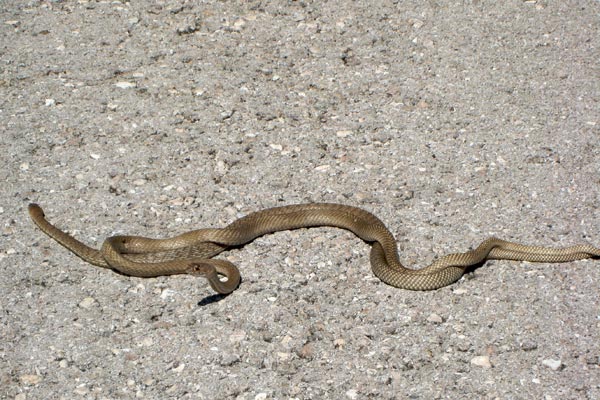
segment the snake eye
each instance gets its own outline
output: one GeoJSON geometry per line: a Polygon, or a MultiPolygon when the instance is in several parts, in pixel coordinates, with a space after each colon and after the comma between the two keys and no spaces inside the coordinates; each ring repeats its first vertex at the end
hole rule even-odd
{"type": "Polygon", "coordinates": [[[197,263],[193,262],[189,264],[189,268],[187,269],[187,273],[191,275],[197,276],[201,276],[206,277],[210,275],[215,272],[215,271],[214,267],[208,264],[204,263],[197,263]]]}

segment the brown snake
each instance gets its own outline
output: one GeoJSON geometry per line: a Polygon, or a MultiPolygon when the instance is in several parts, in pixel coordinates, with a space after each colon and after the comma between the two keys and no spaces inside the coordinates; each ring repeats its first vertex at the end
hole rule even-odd
{"type": "Polygon", "coordinates": [[[136,236],[113,236],[105,240],[100,250],[91,248],[46,221],[43,210],[37,204],[30,204],[28,209],[30,217],[42,231],[84,260],[98,266],[115,270],[123,274],[138,277],[152,277],[175,274],[188,274],[205,277],[215,291],[226,295],[236,289],[240,281],[240,275],[237,267],[228,261],[211,258],[233,246],[241,246],[260,236],[278,231],[320,226],[338,227],[351,231],[366,242],[372,243],[370,259],[373,272],[380,280],[394,287],[413,290],[433,290],[449,285],[461,278],[467,268],[491,259],[497,259],[536,262],[567,262],[583,259],[600,257],[600,249],[587,244],[583,244],[559,249],[524,245],[493,238],[486,239],[475,249],[462,253],[450,254],[437,259],[430,266],[417,270],[407,269],[399,261],[396,242],[392,234],[376,216],[362,209],[339,204],[315,203],[271,208],[252,213],[233,222],[221,229],[203,229],[192,231],[167,239],[153,239],[136,236]],[[223,281],[220,276],[228,278],[223,281]]]}

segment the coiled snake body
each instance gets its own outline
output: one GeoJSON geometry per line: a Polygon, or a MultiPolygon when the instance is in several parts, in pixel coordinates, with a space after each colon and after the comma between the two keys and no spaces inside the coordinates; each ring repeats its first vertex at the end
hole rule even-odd
{"type": "Polygon", "coordinates": [[[396,242],[392,234],[376,216],[362,209],[339,204],[315,203],[271,208],[252,213],[235,221],[221,229],[198,229],[167,239],[153,239],[136,236],[114,236],[106,239],[100,250],[91,248],[46,221],[43,210],[37,204],[30,204],[28,209],[30,217],[41,230],[85,261],[101,267],[113,269],[125,275],[147,277],[176,274],[188,274],[205,277],[216,292],[226,294],[236,289],[240,281],[240,275],[237,267],[228,261],[211,258],[233,246],[241,246],[260,236],[278,231],[319,226],[331,226],[349,230],[365,241],[372,243],[370,258],[373,273],[385,283],[395,287],[413,290],[433,290],[449,285],[461,278],[467,268],[490,259],[498,259],[537,262],[566,262],[583,259],[600,257],[600,249],[584,244],[559,249],[536,246],[529,246],[493,238],[486,239],[475,249],[462,253],[449,254],[438,259],[427,267],[417,270],[405,268],[399,261],[396,242]],[[220,276],[228,278],[223,281],[220,276]]]}

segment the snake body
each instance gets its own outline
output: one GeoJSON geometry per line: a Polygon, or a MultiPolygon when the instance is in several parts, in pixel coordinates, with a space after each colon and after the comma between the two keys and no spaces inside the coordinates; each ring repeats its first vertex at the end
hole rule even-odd
{"type": "Polygon", "coordinates": [[[279,231],[320,226],[338,227],[351,231],[366,242],[372,243],[370,261],[374,274],[385,283],[395,287],[412,290],[433,290],[452,284],[463,276],[467,268],[490,259],[538,262],[568,262],[583,259],[600,257],[600,248],[585,244],[562,248],[552,248],[524,245],[489,237],[474,249],[463,253],[450,254],[437,259],[427,267],[416,270],[405,268],[399,260],[396,242],[393,236],[380,219],[365,210],[347,205],[323,203],[312,203],[271,208],[251,213],[220,229],[199,229],[166,239],[154,239],[137,236],[113,236],[105,240],[100,250],[93,249],[46,221],[43,210],[37,204],[29,204],[28,212],[34,223],[45,233],[84,260],[94,265],[115,270],[123,274],[138,277],[152,277],[175,274],[186,274],[205,277],[216,292],[226,294],[236,289],[240,281],[240,275],[237,267],[228,261],[211,258],[231,247],[244,245],[263,235],[279,231]]]}

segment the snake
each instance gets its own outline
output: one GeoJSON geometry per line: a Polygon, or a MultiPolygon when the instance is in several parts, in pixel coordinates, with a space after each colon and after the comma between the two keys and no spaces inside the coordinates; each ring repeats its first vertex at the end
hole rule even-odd
{"type": "Polygon", "coordinates": [[[28,207],[29,214],[34,223],[47,235],[88,263],[133,277],[154,277],[177,274],[186,274],[205,278],[215,292],[225,295],[231,293],[239,286],[241,277],[238,269],[231,261],[212,258],[228,249],[242,246],[261,236],[280,231],[323,226],[336,227],[351,231],[362,240],[371,244],[370,261],[374,275],[388,285],[403,289],[422,291],[439,289],[457,281],[472,267],[483,264],[487,260],[506,260],[551,263],[567,262],[600,257],[600,248],[585,244],[559,248],[525,245],[492,237],[485,239],[475,248],[462,253],[453,253],[437,258],[429,266],[419,269],[405,268],[399,259],[396,240],[380,219],[364,209],[341,204],[327,203],[298,204],[271,208],[253,212],[232,222],[223,228],[210,228],[194,230],[166,239],[156,239],[139,236],[113,236],[106,239],[99,250],[90,247],[48,222],[40,205],[32,203],[28,207]]]}

